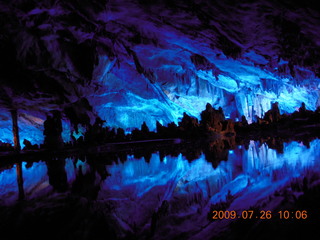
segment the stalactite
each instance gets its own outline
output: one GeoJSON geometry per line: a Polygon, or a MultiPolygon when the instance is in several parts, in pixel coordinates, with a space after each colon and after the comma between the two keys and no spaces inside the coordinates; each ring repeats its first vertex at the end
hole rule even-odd
{"type": "Polygon", "coordinates": [[[14,146],[15,151],[19,152],[21,148],[20,145],[19,132],[18,123],[18,119],[17,110],[15,109],[13,110],[11,110],[12,121],[13,127],[12,132],[13,130],[14,146]]]}

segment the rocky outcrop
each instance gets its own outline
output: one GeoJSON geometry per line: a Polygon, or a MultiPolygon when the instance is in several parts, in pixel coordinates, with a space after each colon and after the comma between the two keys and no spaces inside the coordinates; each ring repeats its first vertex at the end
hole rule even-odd
{"type": "MultiPolygon", "coordinates": [[[[281,112],[292,112],[304,102],[308,110],[315,110],[319,103],[318,79],[319,75],[319,11],[308,3],[304,5],[286,0],[274,1],[237,2],[221,1],[213,3],[206,1],[177,1],[173,3],[158,1],[154,3],[133,0],[69,2],[53,1],[42,2],[13,0],[0,3],[0,52],[0,77],[1,81],[0,96],[1,119],[6,119],[9,109],[20,109],[33,117],[38,117],[43,122],[48,111],[59,110],[75,129],[78,124],[93,124],[96,117],[100,117],[114,127],[129,128],[140,127],[144,121],[152,131],[157,120],[164,125],[173,121],[177,124],[184,112],[197,118],[208,101],[215,109],[222,107],[226,116],[232,119],[240,119],[243,114],[249,123],[263,116],[273,102],[279,102],[281,112]],[[82,113],[76,116],[75,112],[82,113]]],[[[35,128],[29,123],[23,122],[20,128],[27,129],[35,128]]],[[[8,135],[3,133],[0,137],[3,141],[7,141],[8,135]]],[[[32,141],[39,141],[43,139],[37,135],[32,141]]],[[[5,121],[2,128],[8,128],[9,122],[5,121]]],[[[20,138],[26,138],[25,133],[20,138]]],[[[36,126],[39,132],[41,127],[36,126]]]]}

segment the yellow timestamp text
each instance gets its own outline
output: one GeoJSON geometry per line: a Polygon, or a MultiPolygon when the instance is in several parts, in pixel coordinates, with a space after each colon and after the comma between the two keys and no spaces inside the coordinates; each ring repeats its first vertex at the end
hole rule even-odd
{"type": "Polygon", "coordinates": [[[308,218],[308,214],[306,210],[297,210],[293,211],[285,210],[274,212],[270,210],[262,210],[258,211],[250,210],[245,210],[238,212],[234,210],[229,211],[229,210],[216,210],[212,211],[212,220],[233,219],[270,219],[274,218],[287,220],[288,219],[300,219],[304,220],[308,218]]]}

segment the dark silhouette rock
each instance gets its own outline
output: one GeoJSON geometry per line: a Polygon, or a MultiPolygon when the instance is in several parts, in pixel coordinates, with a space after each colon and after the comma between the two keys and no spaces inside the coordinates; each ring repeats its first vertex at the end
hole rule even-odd
{"type": "Polygon", "coordinates": [[[148,127],[144,121],[143,124],[141,126],[141,138],[144,139],[148,139],[150,136],[150,131],[148,127]]]}
{"type": "Polygon", "coordinates": [[[116,137],[117,141],[124,141],[125,139],[125,133],[124,129],[120,128],[118,128],[117,131],[116,137]]]}
{"type": "Polygon", "coordinates": [[[165,127],[158,121],[156,121],[156,126],[157,136],[160,138],[162,138],[164,133],[164,129],[165,127]]]}
{"type": "Polygon", "coordinates": [[[182,137],[194,138],[198,136],[199,132],[199,126],[198,119],[190,116],[185,113],[183,113],[183,117],[181,121],[179,123],[179,127],[182,137]]]}
{"type": "Polygon", "coordinates": [[[248,124],[248,122],[245,116],[243,115],[241,118],[242,127],[243,126],[247,126],[248,124]]]}
{"type": "Polygon", "coordinates": [[[49,115],[44,123],[44,132],[45,138],[44,143],[47,148],[54,149],[58,149],[62,147],[63,146],[63,142],[61,134],[62,132],[62,128],[61,113],[58,111],[52,111],[52,115],[49,115]]]}
{"type": "Polygon", "coordinates": [[[9,143],[7,143],[0,141],[0,151],[13,151],[14,150],[13,146],[9,143]]]}
{"type": "Polygon", "coordinates": [[[23,144],[25,145],[24,150],[35,150],[39,149],[38,145],[36,144],[33,145],[29,140],[25,139],[24,138],[23,144]]]}
{"type": "Polygon", "coordinates": [[[225,119],[225,117],[222,109],[220,106],[218,110],[214,109],[210,103],[207,103],[206,108],[205,110],[201,112],[201,119],[200,123],[205,130],[206,131],[221,132],[222,130],[222,123],[225,119]]]}
{"type": "Polygon", "coordinates": [[[265,113],[264,120],[268,122],[268,123],[272,123],[277,122],[279,121],[281,117],[279,108],[278,103],[279,102],[276,102],[272,104],[272,108],[268,111],[265,113]]]}

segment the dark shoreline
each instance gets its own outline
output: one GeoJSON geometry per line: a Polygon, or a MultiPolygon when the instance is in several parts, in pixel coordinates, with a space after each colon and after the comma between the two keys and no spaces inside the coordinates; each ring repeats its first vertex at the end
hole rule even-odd
{"type": "Polygon", "coordinates": [[[22,160],[19,158],[24,158],[23,161],[27,161],[33,157],[40,157],[44,155],[61,156],[76,154],[86,154],[105,153],[127,151],[134,149],[140,149],[148,145],[162,146],[166,146],[169,144],[177,144],[181,143],[181,139],[174,138],[176,139],[157,139],[136,141],[120,142],[108,143],[101,145],[95,146],[81,147],[79,146],[70,148],[70,147],[52,150],[48,149],[30,150],[22,150],[19,152],[10,151],[6,152],[0,152],[0,160],[22,160]]]}

